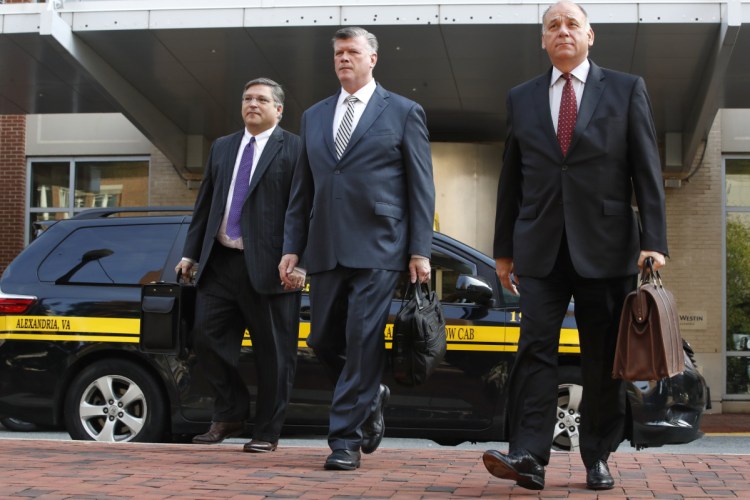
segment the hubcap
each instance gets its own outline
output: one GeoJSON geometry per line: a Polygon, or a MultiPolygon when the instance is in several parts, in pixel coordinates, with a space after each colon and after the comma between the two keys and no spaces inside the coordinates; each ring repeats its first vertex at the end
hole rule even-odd
{"type": "Polygon", "coordinates": [[[148,410],[147,401],[140,387],[131,380],[125,377],[117,375],[107,375],[99,378],[92,382],[83,393],[79,405],[79,416],[83,429],[95,441],[118,442],[124,442],[133,440],[143,428],[148,410]]]}
{"type": "Polygon", "coordinates": [[[558,405],[556,414],[557,418],[554,432],[553,445],[557,448],[569,451],[579,451],[579,438],[580,414],[579,410],[582,396],[582,386],[575,384],[561,384],[558,389],[558,405]]]}

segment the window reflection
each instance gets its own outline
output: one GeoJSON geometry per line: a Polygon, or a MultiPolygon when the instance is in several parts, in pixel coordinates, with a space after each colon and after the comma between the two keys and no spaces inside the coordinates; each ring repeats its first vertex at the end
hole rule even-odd
{"type": "Polygon", "coordinates": [[[726,215],[726,320],[725,347],[728,354],[726,361],[726,394],[739,395],[750,395],[750,159],[726,159],[726,215]]]}
{"type": "Polygon", "coordinates": [[[750,159],[733,159],[726,162],[726,202],[728,207],[750,207],[750,159]]]}
{"type": "Polygon", "coordinates": [[[62,160],[54,159],[47,160],[37,158],[30,162],[30,187],[28,213],[29,228],[28,233],[30,241],[38,237],[34,222],[39,221],[52,221],[71,217],[77,212],[91,208],[144,206],[148,205],[148,183],[149,163],[147,159],[129,158],[88,159],[82,160],[71,158],[62,160]]]}

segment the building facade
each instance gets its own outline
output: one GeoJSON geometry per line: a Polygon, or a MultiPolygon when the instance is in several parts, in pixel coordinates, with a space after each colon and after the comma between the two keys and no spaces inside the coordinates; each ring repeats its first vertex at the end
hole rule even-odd
{"type": "MultiPolygon", "coordinates": [[[[240,128],[239,97],[242,83],[255,76],[272,76],[288,89],[288,104],[281,126],[296,132],[300,111],[337,89],[330,62],[330,36],[339,24],[363,24],[381,38],[381,59],[374,75],[385,87],[410,96],[425,106],[432,142],[440,230],[491,255],[497,182],[502,162],[504,97],[509,88],[548,66],[542,51],[533,43],[544,4],[476,3],[458,0],[441,4],[387,5],[375,2],[296,2],[228,1],[212,3],[164,1],[160,11],[137,1],[57,1],[44,12],[30,6],[0,12],[20,26],[0,33],[0,53],[16,57],[20,47],[32,47],[26,52],[42,52],[52,35],[98,85],[92,91],[60,67],[63,92],[51,89],[45,98],[44,82],[32,79],[34,94],[16,99],[12,83],[0,81],[0,226],[0,271],[33,239],[33,220],[68,217],[91,206],[190,205],[194,202],[208,145],[216,137],[240,128]],[[241,72],[224,65],[228,59],[237,62],[228,42],[242,44],[247,33],[263,53],[241,72]],[[132,66],[113,40],[135,40],[132,57],[149,70],[132,66]],[[420,44],[441,50],[434,41],[445,45],[446,60],[416,49],[420,44]],[[179,65],[202,78],[180,81],[179,65]],[[43,25],[47,21],[50,33],[67,25],[71,33],[49,35],[43,25]],[[194,38],[202,39],[179,55],[179,46],[194,38]],[[58,95],[60,105],[50,105],[49,94],[58,95]],[[225,115],[209,116],[216,108],[226,109],[225,115]],[[200,106],[203,100],[211,101],[210,112],[200,106]],[[327,26],[310,28],[311,19],[327,26]],[[160,41],[147,49],[153,37],[160,41]]],[[[601,65],[644,75],[652,98],[663,159],[670,258],[661,275],[677,299],[682,336],[690,342],[710,386],[714,412],[750,412],[750,110],[750,69],[745,62],[750,55],[750,3],[732,0],[667,4],[594,1],[586,4],[598,38],[591,57],[601,65]],[[695,40],[705,40],[702,47],[687,46],[695,40]]],[[[20,69],[30,60],[18,55],[20,69]]]]}

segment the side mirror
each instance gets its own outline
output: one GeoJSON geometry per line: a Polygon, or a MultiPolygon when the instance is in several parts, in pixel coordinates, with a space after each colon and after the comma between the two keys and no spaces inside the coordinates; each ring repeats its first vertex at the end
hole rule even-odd
{"type": "Polygon", "coordinates": [[[484,278],[474,275],[459,274],[455,287],[458,293],[469,301],[488,307],[492,307],[494,303],[493,296],[493,290],[490,284],[484,278]]]}

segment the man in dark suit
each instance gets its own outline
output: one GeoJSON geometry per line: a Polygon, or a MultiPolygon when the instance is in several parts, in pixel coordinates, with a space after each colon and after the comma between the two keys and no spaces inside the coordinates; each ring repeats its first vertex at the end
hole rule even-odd
{"type": "Polygon", "coordinates": [[[301,125],[302,150],[293,181],[292,196],[286,218],[284,256],[279,265],[280,278],[287,283],[303,251],[306,268],[311,277],[310,290],[312,321],[308,344],[329,369],[335,386],[331,409],[328,441],[332,451],[325,464],[325,469],[350,470],[360,467],[360,452],[372,453],[380,443],[384,430],[383,411],[390,389],[380,384],[385,362],[384,330],[398,275],[408,268],[412,282],[429,280],[434,198],[431,152],[423,108],[414,102],[386,90],[374,81],[372,72],[377,60],[377,39],[363,28],[342,28],[333,38],[335,70],[343,89],[311,107],[303,115],[301,125]]]}
{"type": "Polygon", "coordinates": [[[218,443],[241,432],[249,413],[250,397],[238,369],[238,362],[244,331],[249,330],[257,371],[257,398],[252,440],[243,446],[246,452],[267,452],[276,450],[295,374],[299,321],[300,291],[304,278],[299,272],[292,273],[287,290],[280,282],[275,267],[281,257],[284,219],[288,203],[292,178],[300,147],[299,137],[277,126],[283,112],[284,92],[280,85],[266,78],[258,78],[247,83],[243,91],[241,108],[245,129],[216,140],[211,148],[184,248],[183,259],[175,268],[187,277],[199,261],[196,280],[195,348],[199,362],[215,394],[214,411],[210,430],[193,438],[193,443],[218,443]]]}
{"type": "Polygon", "coordinates": [[[590,489],[611,489],[614,483],[606,461],[622,440],[625,421],[625,397],[623,383],[611,377],[620,313],[625,296],[635,287],[636,275],[646,257],[653,257],[655,269],[664,265],[667,252],[665,204],[655,130],[645,84],[640,77],[601,68],[587,58],[595,37],[584,10],[574,3],[562,2],[552,5],[543,16],[542,47],[547,51],[553,67],[542,75],[510,90],[507,102],[508,130],[498,192],[494,248],[498,276],[503,286],[513,292],[520,291],[521,329],[518,351],[509,382],[509,454],[488,450],[482,458],[490,473],[530,489],[544,488],[544,466],[549,462],[557,401],[557,356],[560,327],[571,297],[575,298],[575,313],[580,336],[583,397],[581,408],[580,449],[590,489]],[[639,218],[630,207],[633,191],[639,210],[639,218]]]}

